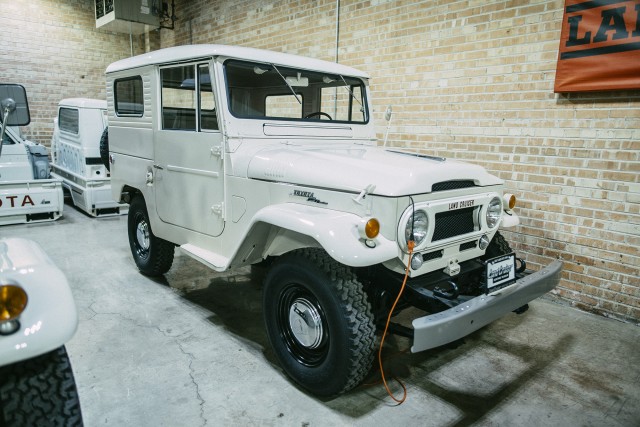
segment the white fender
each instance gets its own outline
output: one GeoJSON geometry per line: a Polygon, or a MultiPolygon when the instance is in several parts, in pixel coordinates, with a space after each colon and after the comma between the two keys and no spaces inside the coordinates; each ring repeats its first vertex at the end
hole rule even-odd
{"type": "MultiPolygon", "coordinates": [[[[372,240],[376,247],[368,247],[358,234],[358,226],[362,218],[358,215],[310,206],[288,203],[265,207],[256,213],[252,223],[262,222],[267,223],[311,237],[320,244],[325,251],[337,261],[343,264],[354,267],[364,267],[384,262],[397,257],[399,249],[395,242],[386,238],[380,234],[372,240]]],[[[295,249],[298,245],[290,248],[295,249]]]]}
{"type": "Polygon", "coordinates": [[[502,219],[500,226],[502,228],[509,228],[514,227],[520,224],[520,221],[518,216],[514,211],[510,210],[505,210],[502,219]]]}
{"type": "Polygon", "coordinates": [[[28,301],[25,310],[20,317],[20,329],[14,333],[0,338],[0,365],[6,365],[40,355],[60,347],[72,337],[78,325],[78,318],[75,304],[66,277],[36,242],[20,238],[8,238],[0,240],[0,283],[18,285],[27,293],[28,301]]]}

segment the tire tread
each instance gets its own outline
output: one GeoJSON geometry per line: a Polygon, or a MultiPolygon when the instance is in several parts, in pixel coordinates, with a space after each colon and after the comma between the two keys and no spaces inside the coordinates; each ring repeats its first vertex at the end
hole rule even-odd
{"type": "Polygon", "coordinates": [[[329,256],[324,250],[316,248],[305,248],[284,255],[276,262],[292,262],[299,265],[307,261],[325,273],[330,280],[330,284],[335,290],[344,311],[348,325],[348,340],[353,343],[350,353],[348,375],[342,388],[333,395],[337,395],[348,391],[359,385],[369,372],[375,355],[376,331],[373,319],[372,309],[362,285],[351,268],[340,263],[329,256]]]}
{"type": "Polygon", "coordinates": [[[174,244],[158,237],[154,235],[151,229],[150,223],[145,201],[141,195],[135,196],[130,205],[128,217],[128,226],[129,238],[132,254],[138,268],[143,274],[153,277],[160,276],[168,272],[173,263],[174,257],[174,244]],[[136,224],[132,224],[135,219],[138,212],[142,213],[149,226],[150,239],[149,260],[146,264],[140,260],[135,252],[133,239],[135,239],[135,228],[136,224]]]}
{"type": "Polygon", "coordinates": [[[0,368],[0,408],[1,412],[0,425],[5,427],[24,426],[45,426],[54,425],[77,426],[83,426],[79,399],[70,362],[64,346],[40,356],[0,368]]]}

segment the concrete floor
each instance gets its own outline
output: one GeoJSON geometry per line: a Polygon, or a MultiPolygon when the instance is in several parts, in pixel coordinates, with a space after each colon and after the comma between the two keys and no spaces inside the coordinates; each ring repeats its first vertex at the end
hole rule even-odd
{"type": "MultiPolygon", "coordinates": [[[[127,242],[126,217],[91,219],[67,204],[63,218],[55,223],[5,226],[0,229],[0,235],[25,237],[38,241],[69,278],[81,320],[78,331],[67,345],[79,390],[85,426],[209,426],[229,425],[252,426],[384,426],[393,425],[437,426],[498,425],[555,426],[640,426],[640,328],[538,299],[524,315],[511,314],[468,337],[461,346],[413,354],[407,351],[410,342],[403,338],[388,338],[388,375],[395,373],[407,386],[409,396],[403,405],[396,407],[373,375],[364,385],[343,396],[327,401],[317,400],[294,387],[276,365],[262,325],[260,275],[250,269],[219,275],[178,252],[173,267],[163,280],[153,280],[139,274],[133,262],[127,242]]],[[[392,389],[401,395],[399,387],[392,382],[392,389]]]]}

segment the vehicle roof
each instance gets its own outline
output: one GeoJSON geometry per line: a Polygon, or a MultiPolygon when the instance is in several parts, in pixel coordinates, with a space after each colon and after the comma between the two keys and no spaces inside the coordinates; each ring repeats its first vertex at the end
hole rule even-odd
{"type": "Polygon", "coordinates": [[[60,107],[70,107],[83,108],[106,109],[107,107],[107,101],[105,100],[85,98],[68,98],[60,101],[58,105],[60,107]]]}
{"type": "Polygon", "coordinates": [[[237,59],[246,60],[298,68],[321,71],[329,73],[356,77],[369,78],[368,74],[354,68],[337,63],[290,54],[246,47],[212,44],[199,44],[173,47],[162,49],[114,62],[107,67],[106,74],[110,73],[144,66],[178,62],[194,59],[220,56],[237,59]]]}

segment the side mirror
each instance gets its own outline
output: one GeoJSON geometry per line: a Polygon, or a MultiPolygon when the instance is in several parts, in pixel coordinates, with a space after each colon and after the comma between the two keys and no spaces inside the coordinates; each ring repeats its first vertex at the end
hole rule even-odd
{"type": "Polygon", "coordinates": [[[392,107],[389,105],[386,109],[384,117],[387,122],[388,122],[391,120],[392,112],[392,107]]]}
{"type": "Polygon", "coordinates": [[[4,126],[27,126],[30,122],[30,117],[26,91],[22,85],[14,84],[0,84],[0,118],[2,121],[4,126]]]}
{"type": "Polygon", "coordinates": [[[30,117],[27,99],[26,95],[26,91],[23,86],[15,84],[0,84],[0,120],[2,120],[0,134],[0,156],[2,153],[2,148],[4,141],[5,130],[7,126],[24,126],[30,124],[30,117]]]}
{"type": "Polygon", "coordinates": [[[390,104],[386,109],[385,114],[384,112],[384,117],[387,122],[387,126],[384,139],[383,147],[386,147],[391,122],[392,112],[392,108],[390,104]]]}

